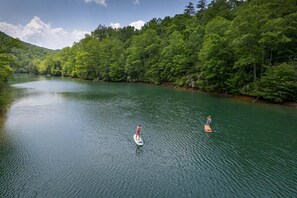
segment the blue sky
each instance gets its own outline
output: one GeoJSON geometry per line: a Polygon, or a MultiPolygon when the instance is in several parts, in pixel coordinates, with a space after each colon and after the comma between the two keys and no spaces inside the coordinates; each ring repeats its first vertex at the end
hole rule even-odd
{"type": "MultiPolygon", "coordinates": [[[[190,2],[187,0],[0,0],[0,30],[11,36],[19,38],[25,41],[36,45],[53,49],[60,49],[64,47],[69,46],[83,38],[86,33],[90,33],[100,24],[107,26],[118,27],[122,27],[130,25],[140,28],[146,22],[154,18],[163,18],[166,16],[173,16],[182,13],[185,7],[190,2]]],[[[197,5],[198,0],[192,2],[197,5]]]]}

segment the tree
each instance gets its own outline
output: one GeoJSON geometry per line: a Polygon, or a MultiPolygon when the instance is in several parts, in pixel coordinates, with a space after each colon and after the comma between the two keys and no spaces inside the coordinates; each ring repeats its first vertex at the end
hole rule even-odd
{"type": "Polygon", "coordinates": [[[168,40],[164,40],[163,43],[164,47],[161,52],[160,61],[160,74],[161,82],[168,82],[176,84],[181,86],[185,83],[182,81],[183,77],[187,75],[187,72],[189,68],[188,51],[186,47],[186,44],[184,40],[182,35],[178,31],[174,31],[169,37],[168,40]]]}
{"type": "Polygon", "coordinates": [[[206,8],[206,0],[199,0],[197,6],[196,6],[198,10],[197,9],[197,13],[199,13],[203,12],[206,8]]]}
{"type": "Polygon", "coordinates": [[[185,7],[184,12],[184,14],[190,15],[194,15],[195,13],[195,8],[192,2],[188,2],[190,3],[185,7]]]}
{"type": "Polygon", "coordinates": [[[116,29],[115,31],[114,29],[110,27],[106,27],[106,26],[100,24],[91,34],[92,37],[96,38],[100,41],[104,40],[103,39],[112,37],[115,33],[116,29]]]}
{"type": "Polygon", "coordinates": [[[236,93],[247,94],[247,89],[250,83],[256,80],[260,76],[261,66],[263,62],[263,54],[264,50],[263,45],[259,42],[261,37],[262,29],[267,20],[267,16],[264,14],[265,6],[254,6],[250,4],[246,4],[248,5],[241,7],[241,9],[237,11],[237,15],[231,24],[227,35],[229,40],[229,45],[234,53],[235,57],[233,68],[234,75],[229,81],[229,86],[232,87],[233,92],[236,93]]]}
{"type": "Polygon", "coordinates": [[[201,62],[201,77],[198,84],[201,88],[208,91],[225,92],[231,91],[230,90],[227,83],[230,76],[233,59],[233,55],[232,52],[228,46],[228,42],[226,36],[227,30],[230,25],[230,21],[222,17],[217,17],[206,25],[206,34],[201,51],[199,53],[199,58],[201,62]]]}
{"type": "Polygon", "coordinates": [[[280,58],[284,59],[285,54],[289,54],[286,49],[287,49],[287,44],[291,42],[293,40],[287,36],[285,32],[287,28],[287,27],[284,22],[284,18],[278,18],[276,19],[272,19],[267,21],[267,22],[263,27],[263,28],[259,42],[264,48],[263,61],[265,64],[269,65],[273,65],[275,61],[282,61],[280,58]],[[280,53],[283,57],[279,57],[280,53]],[[283,54],[283,52],[284,51],[287,53],[283,54]]]}
{"type": "Polygon", "coordinates": [[[11,78],[13,73],[13,69],[11,67],[15,60],[12,53],[12,49],[16,47],[18,48],[22,47],[21,43],[18,39],[14,39],[1,32],[0,33],[0,91],[3,85],[4,87],[5,82],[6,82],[11,78]]]}
{"type": "Polygon", "coordinates": [[[89,57],[89,53],[85,51],[81,51],[77,53],[75,59],[76,59],[75,66],[75,70],[78,77],[84,79],[93,79],[91,78],[90,77],[90,72],[92,72],[92,70],[90,71],[89,57]]]}
{"type": "Polygon", "coordinates": [[[235,59],[233,70],[234,75],[232,79],[230,79],[229,84],[237,92],[243,94],[247,94],[249,91],[250,84],[262,76],[266,71],[265,65],[269,65],[278,64],[285,61],[288,61],[291,55],[296,55],[292,52],[296,51],[296,42],[294,45],[294,40],[296,41],[296,34],[289,33],[296,30],[296,22],[293,22],[295,17],[294,16],[297,8],[293,1],[289,0],[282,2],[275,0],[259,0],[247,3],[243,3],[236,11],[236,16],[232,22],[230,28],[228,35],[230,42],[230,46],[234,52],[236,58],[235,59]]]}
{"type": "Polygon", "coordinates": [[[118,39],[124,43],[130,39],[135,33],[135,28],[131,26],[127,26],[127,27],[120,28],[116,30],[116,34],[118,39]]]}
{"type": "Polygon", "coordinates": [[[229,20],[231,20],[233,19],[233,15],[232,8],[228,0],[212,0],[210,4],[208,5],[207,9],[202,12],[198,13],[198,15],[197,15],[201,22],[206,25],[209,22],[213,19],[218,16],[220,16],[229,20]]]}
{"type": "Polygon", "coordinates": [[[100,68],[100,78],[104,80],[120,81],[124,80],[126,76],[124,72],[125,61],[124,60],[124,43],[118,39],[114,38],[112,39],[106,39],[101,42],[99,46],[100,47],[99,51],[100,51],[99,55],[100,61],[99,70],[100,68]]]}
{"type": "Polygon", "coordinates": [[[288,63],[283,63],[283,64],[269,68],[267,73],[260,79],[255,83],[255,88],[253,94],[266,100],[271,101],[277,103],[288,102],[297,100],[297,67],[296,63],[286,64],[288,63]]]}
{"type": "Polygon", "coordinates": [[[158,56],[159,46],[161,41],[156,31],[151,29],[148,29],[141,34],[133,37],[131,41],[131,44],[127,50],[127,55],[125,71],[127,75],[129,81],[150,81],[152,77],[152,73],[155,73],[154,69],[153,69],[158,62],[156,58],[158,56]],[[145,72],[150,71],[147,73],[145,72]]]}

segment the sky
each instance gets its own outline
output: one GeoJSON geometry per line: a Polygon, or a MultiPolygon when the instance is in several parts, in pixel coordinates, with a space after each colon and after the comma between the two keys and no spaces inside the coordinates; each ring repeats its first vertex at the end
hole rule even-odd
{"type": "MultiPolygon", "coordinates": [[[[97,28],[99,24],[115,28],[124,27],[130,25],[139,29],[147,22],[154,18],[163,18],[167,16],[173,16],[177,14],[183,13],[185,7],[190,2],[187,0],[0,0],[0,31],[26,42],[39,46],[51,49],[60,49],[69,46],[83,38],[86,34],[91,32],[97,28]]],[[[194,0],[192,3],[197,4],[194,0]]]]}

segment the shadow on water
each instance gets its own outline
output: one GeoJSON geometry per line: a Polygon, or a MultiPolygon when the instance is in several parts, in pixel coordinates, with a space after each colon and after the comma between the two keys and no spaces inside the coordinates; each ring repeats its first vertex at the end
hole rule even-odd
{"type": "Polygon", "coordinates": [[[136,156],[138,156],[139,157],[143,155],[143,146],[139,146],[138,145],[134,146],[136,147],[136,152],[135,150],[136,156]]]}

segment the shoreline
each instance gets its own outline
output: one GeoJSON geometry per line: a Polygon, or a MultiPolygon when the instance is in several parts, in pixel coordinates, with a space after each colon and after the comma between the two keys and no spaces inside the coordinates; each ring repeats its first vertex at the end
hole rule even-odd
{"type": "MultiPolygon", "coordinates": [[[[179,90],[190,91],[199,92],[212,96],[218,96],[235,99],[236,100],[244,101],[252,103],[264,104],[275,105],[284,106],[292,108],[297,108],[297,102],[293,102],[275,103],[271,102],[251,96],[245,95],[234,95],[225,93],[209,92],[204,91],[196,88],[186,87],[178,86],[171,84],[165,83],[167,84],[160,84],[159,86],[177,89],[179,90]]],[[[149,82],[148,84],[150,84],[149,82]]]]}
{"type": "MultiPolygon", "coordinates": [[[[252,103],[264,104],[275,105],[284,106],[292,108],[297,108],[297,102],[293,102],[277,103],[270,102],[256,97],[244,95],[235,95],[224,93],[212,92],[208,92],[195,88],[189,87],[179,86],[172,84],[169,83],[157,84],[147,82],[143,82],[139,81],[139,82],[119,81],[120,82],[113,81],[95,80],[97,79],[89,80],[90,79],[75,78],[64,76],[55,76],[41,75],[37,75],[33,74],[35,76],[44,76],[47,78],[62,78],[76,80],[80,80],[92,82],[101,82],[120,83],[131,83],[142,84],[146,84],[164,87],[180,90],[198,92],[209,95],[210,96],[218,96],[235,99],[235,100],[244,101],[252,103]]],[[[28,74],[31,75],[33,75],[32,74],[28,74]]]]}

